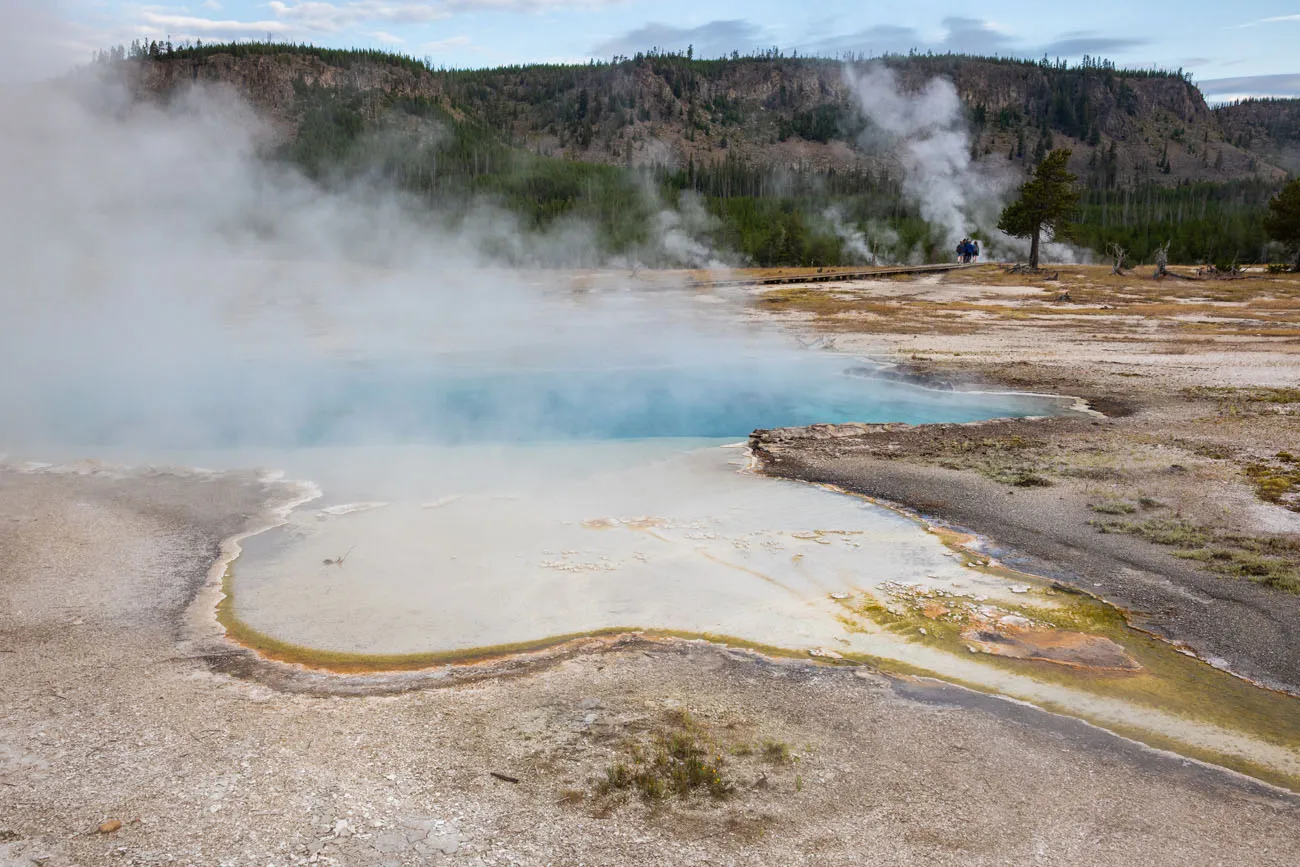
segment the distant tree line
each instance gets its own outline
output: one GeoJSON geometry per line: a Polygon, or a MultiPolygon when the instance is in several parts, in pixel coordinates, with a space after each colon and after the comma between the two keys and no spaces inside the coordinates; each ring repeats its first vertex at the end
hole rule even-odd
{"type": "Polygon", "coordinates": [[[97,63],[107,63],[126,60],[131,61],[172,59],[205,59],[220,55],[237,57],[296,55],[316,58],[329,65],[345,69],[366,64],[395,66],[416,72],[433,70],[429,62],[402,54],[376,49],[341,49],[327,48],[305,43],[296,44],[271,40],[260,41],[254,40],[204,43],[201,39],[175,44],[169,38],[164,40],[133,40],[129,46],[120,45],[95,53],[93,60],[97,63]]]}
{"type": "Polygon", "coordinates": [[[1220,183],[1190,183],[1168,188],[1153,184],[1134,189],[1089,189],[1083,193],[1075,236],[1079,244],[1101,252],[1111,241],[1121,244],[1136,261],[1149,261],[1155,251],[1168,241],[1170,262],[1226,265],[1266,262],[1277,257],[1263,225],[1268,200],[1279,186],[1261,179],[1220,183]]]}
{"type": "MultiPolygon", "coordinates": [[[[366,172],[446,206],[459,200],[486,198],[518,215],[528,227],[544,228],[564,218],[589,220],[612,252],[627,252],[647,243],[656,207],[675,207],[682,193],[694,194],[717,222],[708,239],[760,265],[834,265],[858,262],[862,252],[845,243],[844,229],[888,240],[879,244],[880,255],[943,257],[948,252],[904,196],[900,180],[883,171],[781,170],[755,165],[730,153],[713,163],[636,170],[533,154],[508,144],[488,125],[450,116],[440,104],[422,97],[392,98],[382,116],[383,137],[371,137],[362,93],[297,84],[301,131],[283,155],[319,181],[366,172]],[[410,125],[410,120],[432,121],[440,132],[431,136],[410,125]],[[837,213],[838,225],[824,217],[831,209],[837,213]]],[[[1101,252],[1113,241],[1126,248],[1135,261],[1145,261],[1167,241],[1172,262],[1255,263],[1278,257],[1263,228],[1266,204],[1278,185],[1262,180],[1118,188],[1104,182],[1081,189],[1074,237],[1080,245],[1101,252]]]]}
{"type": "Polygon", "coordinates": [[[899,181],[886,173],[777,170],[753,165],[731,154],[716,163],[634,169],[538,155],[506,144],[489,126],[453,116],[431,99],[410,96],[392,99],[378,123],[368,122],[367,94],[300,83],[295,88],[301,120],[297,137],[278,154],[321,184],[330,185],[362,177],[419,195],[447,214],[464,213],[477,202],[489,202],[516,215],[526,229],[546,229],[564,220],[580,221],[594,228],[606,253],[644,255],[652,245],[658,212],[679,208],[683,195],[691,195],[711,218],[701,238],[756,264],[824,266],[862,262],[861,245],[846,245],[845,233],[873,231],[889,240],[878,247],[881,256],[938,255],[943,243],[904,199],[899,181]]]}

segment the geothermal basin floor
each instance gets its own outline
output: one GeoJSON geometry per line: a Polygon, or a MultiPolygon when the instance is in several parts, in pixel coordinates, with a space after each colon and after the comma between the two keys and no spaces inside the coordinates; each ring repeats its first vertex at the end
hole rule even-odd
{"type": "Polygon", "coordinates": [[[880,675],[871,669],[771,662],[704,644],[644,644],[569,658],[531,675],[392,695],[323,696],[279,691],[222,673],[220,656],[200,657],[176,640],[220,541],[254,526],[266,505],[285,496],[248,474],[60,472],[56,466],[40,472],[0,472],[0,686],[0,862],[51,867],[121,864],[418,864],[776,864],[955,863],[1288,865],[1300,845],[1300,801],[1268,787],[1126,741],[1069,719],[958,689],[880,675]],[[664,730],[685,713],[726,751],[725,775],[736,791],[724,801],[694,798],[652,806],[597,794],[608,767],[629,760],[626,745],[664,730]]]}
{"type": "Polygon", "coordinates": [[[926,674],[1058,710],[1135,738],[1286,785],[1300,781],[1300,729],[1292,698],[1255,687],[1131,629],[1107,606],[1000,567],[950,534],[929,532],[919,521],[858,497],[751,473],[747,451],[718,442],[660,440],[489,447],[305,450],[280,457],[292,473],[317,480],[325,496],[292,510],[285,525],[246,539],[226,578],[225,624],[237,640],[287,661],[327,667],[341,659],[358,668],[421,667],[540,647],[568,638],[618,631],[709,640],[834,663],[866,662],[902,673],[926,674]]]}

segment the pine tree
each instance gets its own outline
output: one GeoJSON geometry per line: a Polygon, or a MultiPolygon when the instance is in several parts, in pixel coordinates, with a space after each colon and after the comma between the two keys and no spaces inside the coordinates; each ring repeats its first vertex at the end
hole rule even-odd
{"type": "Polygon", "coordinates": [[[1045,229],[1054,238],[1065,239],[1071,236],[1073,218],[1077,211],[1080,195],[1076,187],[1077,177],[1068,170],[1067,164],[1072,152],[1068,149],[1059,149],[1049,152],[1035,170],[1033,178],[1020,187],[1018,200],[1005,207],[997,227],[1011,236],[1031,239],[1029,266],[1036,269],[1039,265],[1040,238],[1045,229]]]}
{"type": "Polygon", "coordinates": [[[1268,213],[1265,217],[1263,225],[1268,236],[1296,254],[1295,270],[1300,271],[1300,178],[1290,180],[1268,203],[1268,213]]]}

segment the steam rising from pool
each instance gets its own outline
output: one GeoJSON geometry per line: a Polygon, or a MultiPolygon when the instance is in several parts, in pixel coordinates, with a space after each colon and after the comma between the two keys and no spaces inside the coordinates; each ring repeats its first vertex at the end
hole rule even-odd
{"type": "MultiPolygon", "coordinates": [[[[981,661],[948,626],[885,627],[877,615],[906,619],[918,594],[978,622],[1033,623],[1068,603],[975,569],[912,521],[852,497],[745,473],[746,455],[731,445],[755,428],[843,421],[935,422],[1042,413],[1052,405],[1025,397],[928,390],[881,378],[863,361],[797,349],[786,336],[755,324],[745,292],[710,293],[593,270],[580,273],[503,269],[479,252],[507,238],[516,257],[534,250],[538,261],[580,261],[596,246],[582,225],[537,237],[487,207],[454,224],[375,189],[330,194],[264,158],[269,131],[229,92],[194,90],[160,106],[132,103],[118,81],[84,76],[66,82],[0,89],[0,369],[0,446],[34,457],[103,457],[137,463],[274,467],[318,486],[322,498],[293,512],[285,527],[247,540],[233,571],[234,616],[253,629],[312,650],[382,653],[462,651],[614,626],[676,630],[806,652],[890,659],[1263,766],[1300,779],[1300,760],[1270,733],[1242,738],[1213,720],[1186,720],[1084,681],[1069,684],[981,661]]],[[[1225,707],[1257,701],[1215,681],[1225,707]]]]}
{"type": "MultiPolygon", "coordinates": [[[[0,307],[1,439],[37,458],[53,452],[229,467],[265,464],[315,482],[325,493],[317,517],[269,537],[284,563],[247,556],[238,569],[250,582],[245,616],[259,617],[253,586],[282,588],[272,607],[297,629],[322,616],[307,589],[323,562],[355,547],[346,564],[358,632],[337,639],[363,644],[396,617],[417,624],[407,639],[436,649],[606,622],[617,614],[673,626],[671,612],[726,604],[714,565],[694,564],[688,598],[651,588],[655,611],[537,579],[599,570],[587,557],[631,558],[620,546],[600,554],[581,522],[653,515],[690,534],[737,505],[715,491],[759,497],[758,479],[737,477],[716,447],[759,428],[841,421],[958,421],[1044,411],[1044,403],[1021,397],[931,391],[881,378],[861,361],[799,350],[787,336],[755,324],[744,291],[711,292],[609,272],[504,269],[480,253],[508,234],[514,255],[535,244],[539,261],[579,260],[592,245],[581,225],[546,236],[522,232],[504,215],[481,206],[472,219],[449,221],[381,189],[327,192],[264,156],[271,132],[230,92],[195,88],[158,105],[137,102],[111,70],[95,70],[58,82],[0,90],[6,123],[0,135],[0,253],[6,264],[0,307]],[[500,597],[507,586],[538,594],[536,603],[494,619],[490,608],[451,620],[409,603],[418,592],[467,605],[500,597]],[[460,558],[458,570],[417,568],[433,555],[460,558]],[[391,502],[386,510],[338,509],[354,502],[391,502]]],[[[668,581],[683,561],[654,556],[629,573],[643,590],[668,581]]],[[[768,510],[757,524],[776,526],[790,517],[768,510]]]]}

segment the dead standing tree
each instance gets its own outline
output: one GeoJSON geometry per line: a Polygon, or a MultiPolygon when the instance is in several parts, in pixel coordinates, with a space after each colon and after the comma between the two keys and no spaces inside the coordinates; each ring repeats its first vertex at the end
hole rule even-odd
{"type": "Polygon", "coordinates": [[[1123,275],[1123,269],[1128,253],[1120,244],[1113,242],[1107,245],[1107,253],[1113,260],[1112,274],[1117,275],[1123,275]]]}
{"type": "Polygon", "coordinates": [[[1168,258],[1168,253],[1171,242],[1167,241],[1164,245],[1157,249],[1155,256],[1156,271],[1153,277],[1158,280],[1162,279],[1167,276],[1168,258]]]}

